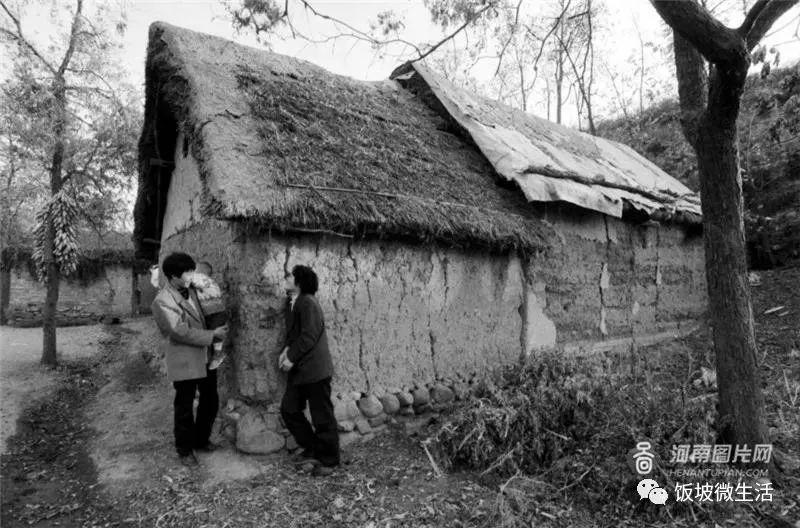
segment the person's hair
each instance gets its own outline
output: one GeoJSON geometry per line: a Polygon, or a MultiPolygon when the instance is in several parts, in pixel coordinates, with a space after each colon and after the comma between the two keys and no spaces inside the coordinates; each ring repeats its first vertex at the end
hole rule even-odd
{"type": "Polygon", "coordinates": [[[192,271],[196,269],[196,265],[194,260],[187,253],[176,252],[168,255],[163,261],[161,265],[161,269],[168,280],[174,277],[179,277],[184,273],[188,271],[192,271]]]}
{"type": "Polygon", "coordinates": [[[205,261],[202,261],[198,263],[197,264],[198,269],[199,267],[204,266],[208,268],[208,273],[210,276],[213,272],[213,267],[209,262],[205,261]]]}
{"type": "Polygon", "coordinates": [[[315,272],[310,267],[301,265],[297,265],[292,269],[292,273],[295,283],[299,289],[301,294],[309,294],[314,295],[318,290],[318,278],[315,272]]]}

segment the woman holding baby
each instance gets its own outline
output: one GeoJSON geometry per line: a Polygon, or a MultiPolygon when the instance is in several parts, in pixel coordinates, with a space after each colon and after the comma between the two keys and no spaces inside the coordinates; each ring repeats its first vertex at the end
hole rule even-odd
{"type": "Polygon", "coordinates": [[[166,361],[168,379],[172,382],[175,389],[174,408],[174,433],[176,450],[182,464],[189,466],[198,465],[194,451],[211,451],[216,447],[208,440],[217,414],[219,402],[215,369],[209,368],[211,360],[209,349],[213,343],[225,341],[228,331],[227,324],[210,330],[197,290],[192,285],[193,274],[196,268],[194,260],[186,253],[171,253],[161,263],[162,285],[151,306],[153,317],[164,339],[161,344],[161,351],[166,361]],[[192,403],[199,392],[199,403],[195,417],[192,403]]]}

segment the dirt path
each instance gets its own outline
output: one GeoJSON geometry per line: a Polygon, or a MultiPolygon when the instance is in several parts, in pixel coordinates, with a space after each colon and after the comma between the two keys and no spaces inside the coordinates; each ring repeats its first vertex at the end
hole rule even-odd
{"type": "Polygon", "coordinates": [[[496,493],[468,476],[448,475],[437,479],[417,437],[406,434],[400,425],[368,442],[345,449],[345,458],[350,462],[330,478],[315,478],[297,471],[285,454],[262,457],[243,455],[230,446],[201,458],[201,467],[191,470],[180,466],[172,449],[171,386],[147,367],[140,352],[148,347],[146,321],[140,321],[108,328],[109,335],[96,340],[98,352],[89,358],[70,360],[49,381],[50,397],[24,407],[16,434],[9,441],[9,452],[2,456],[2,526],[12,528],[27,526],[220,527],[308,526],[357,527],[416,526],[490,526],[496,493]]]}
{"type": "MultiPolygon", "coordinates": [[[[17,420],[23,408],[30,404],[53,387],[56,379],[56,372],[43,367],[39,363],[41,354],[42,332],[41,328],[17,328],[2,326],[0,330],[0,441],[0,453],[7,453],[7,441],[16,431],[17,420]]],[[[69,360],[90,357],[96,353],[99,341],[106,335],[101,325],[58,328],[58,346],[60,358],[69,360]]]]}

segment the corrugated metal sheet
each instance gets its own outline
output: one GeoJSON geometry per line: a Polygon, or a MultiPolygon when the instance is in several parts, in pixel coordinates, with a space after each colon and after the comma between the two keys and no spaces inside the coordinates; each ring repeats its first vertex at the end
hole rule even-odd
{"type": "MultiPolygon", "coordinates": [[[[649,214],[659,211],[671,216],[679,212],[700,216],[700,200],[696,194],[627,146],[567,128],[466,91],[439,77],[423,66],[415,63],[413,67],[447,111],[469,134],[500,175],[517,182],[529,201],[563,201],[621,218],[624,202],[649,214]]],[[[398,75],[399,80],[414,74],[398,75]]]]}

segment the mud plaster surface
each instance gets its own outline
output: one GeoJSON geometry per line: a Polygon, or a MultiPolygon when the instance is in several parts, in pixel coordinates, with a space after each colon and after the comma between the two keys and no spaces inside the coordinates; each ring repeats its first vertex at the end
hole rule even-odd
{"type": "Polygon", "coordinates": [[[479,371],[491,365],[513,362],[519,358],[524,299],[522,269],[518,258],[470,255],[449,250],[408,246],[398,243],[361,242],[348,244],[334,239],[273,238],[249,242],[240,247],[238,262],[243,264],[248,274],[255,272],[260,276],[258,289],[242,281],[239,292],[242,329],[236,344],[240,387],[244,396],[261,399],[271,393],[270,387],[280,384],[270,375],[273,359],[279,353],[284,334],[283,315],[285,300],[283,277],[296,263],[310,265],[318,274],[321,286],[317,296],[325,313],[329,340],[336,368],[336,390],[372,391],[379,394],[388,388],[479,371]]]}
{"type": "Polygon", "coordinates": [[[295,264],[311,265],[320,277],[318,297],[326,316],[329,340],[335,364],[334,392],[367,391],[379,394],[389,388],[428,384],[437,378],[468,376],[502,364],[511,364],[537,348],[606,341],[627,345],[638,338],[660,334],[701,317],[705,310],[705,286],[701,238],[688,236],[679,226],[635,226],[597,214],[557,220],[562,242],[546,253],[528,259],[388,241],[356,241],[335,237],[314,235],[295,237],[244,233],[235,224],[206,220],[167,239],[163,251],[180,249],[211,262],[229,294],[229,304],[234,312],[231,361],[223,364],[220,374],[226,395],[262,402],[278,401],[286,382],[275,366],[285,335],[285,295],[283,278],[295,264]]]}

